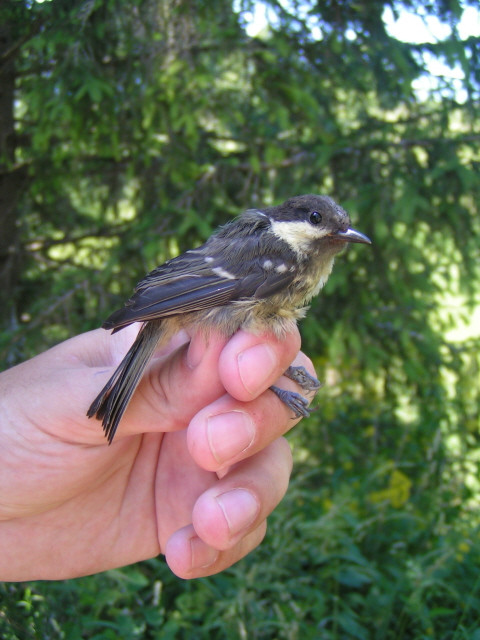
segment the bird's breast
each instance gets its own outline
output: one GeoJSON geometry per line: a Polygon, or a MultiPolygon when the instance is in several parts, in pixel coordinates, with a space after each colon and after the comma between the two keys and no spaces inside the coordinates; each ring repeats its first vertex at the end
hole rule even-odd
{"type": "Polygon", "coordinates": [[[299,296],[303,298],[299,304],[308,302],[319,293],[326,283],[332,271],[334,262],[334,256],[329,259],[325,259],[316,261],[312,260],[298,271],[297,284],[299,296]]]}

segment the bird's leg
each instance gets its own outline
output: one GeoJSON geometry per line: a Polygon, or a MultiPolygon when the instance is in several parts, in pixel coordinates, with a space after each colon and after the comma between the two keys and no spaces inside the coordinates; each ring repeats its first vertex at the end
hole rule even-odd
{"type": "Polygon", "coordinates": [[[310,410],[308,406],[308,400],[298,393],[282,389],[276,386],[271,386],[270,388],[287,407],[293,411],[295,418],[306,417],[310,416],[310,410]]]}
{"type": "MultiPolygon", "coordinates": [[[[308,405],[308,400],[298,393],[291,391],[284,390],[276,386],[269,387],[279,398],[283,403],[293,411],[295,418],[308,417],[310,413],[308,405]]],[[[291,366],[285,371],[284,375],[298,384],[303,390],[316,392],[321,387],[321,383],[302,366],[291,366]]]]}
{"type": "Polygon", "coordinates": [[[319,380],[310,374],[308,372],[303,366],[291,366],[285,371],[284,375],[288,378],[296,382],[303,390],[308,391],[317,391],[322,385],[319,380]]]}

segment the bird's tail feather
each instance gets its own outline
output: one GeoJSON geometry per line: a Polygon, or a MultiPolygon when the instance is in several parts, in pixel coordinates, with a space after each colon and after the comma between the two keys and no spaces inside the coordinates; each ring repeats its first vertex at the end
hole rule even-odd
{"type": "Polygon", "coordinates": [[[161,334],[157,323],[147,323],[140,331],[135,341],[111,377],[90,407],[87,413],[89,418],[94,416],[102,422],[103,428],[109,444],[112,442],[121,418],[135,390],[148,363],[156,348],[161,334]]]}

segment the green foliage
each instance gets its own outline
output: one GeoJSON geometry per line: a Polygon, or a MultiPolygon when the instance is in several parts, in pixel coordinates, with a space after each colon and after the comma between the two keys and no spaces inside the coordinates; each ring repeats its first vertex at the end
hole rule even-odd
{"type": "Polygon", "coordinates": [[[479,301],[479,37],[461,41],[457,28],[465,2],[267,2],[273,23],[255,38],[245,32],[245,18],[254,2],[185,3],[166,0],[91,0],[44,2],[8,0],[0,7],[0,25],[8,26],[9,46],[1,52],[3,69],[15,64],[0,80],[5,94],[12,77],[11,124],[5,103],[0,100],[0,175],[2,196],[9,205],[0,211],[0,222],[10,253],[4,255],[0,238],[1,359],[10,366],[71,335],[95,326],[126,297],[136,281],[159,262],[206,239],[214,227],[243,208],[307,192],[329,192],[350,212],[356,226],[373,239],[372,249],[353,247],[341,258],[326,288],[302,325],[304,350],[310,354],[325,385],[318,395],[318,411],[291,436],[298,466],[288,496],[271,519],[269,535],[259,550],[223,575],[186,584],[173,577],[160,559],[94,577],[49,584],[5,585],[0,588],[0,635],[5,638],[349,638],[480,638],[478,475],[479,338],[468,322],[479,301]],[[434,43],[408,44],[390,36],[382,18],[387,5],[435,15],[451,26],[451,35],[434,43]],[[450,78],[439,78],[426,100],[414,92],[415,82],[428,74],[427,53],[462,69],[464,101],[450,78]]]}

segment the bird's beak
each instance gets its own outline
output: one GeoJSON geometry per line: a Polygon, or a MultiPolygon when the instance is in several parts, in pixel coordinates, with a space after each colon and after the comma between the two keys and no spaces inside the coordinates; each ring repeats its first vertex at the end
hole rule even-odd
{"type": "Polygon", "coordinates": [[[371,244],[371,240],[367,236],[360,232],[352,228],[349,228],[345,231],[336,231],[335,236],[347,242],[371,244]]]}

